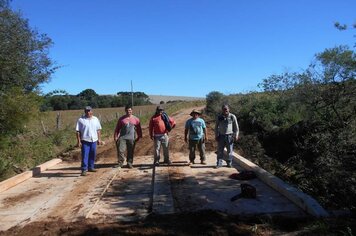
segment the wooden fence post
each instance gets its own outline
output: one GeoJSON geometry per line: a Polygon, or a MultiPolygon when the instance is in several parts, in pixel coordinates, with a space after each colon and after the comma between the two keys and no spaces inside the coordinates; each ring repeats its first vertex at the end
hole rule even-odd
{"type": "Polygon", "coordinates": [[[47,134],[47,130],[46,129],[43,121],[41,119],[41,122],[43,133],[44,134],[46,135],[47,134]]]}
{"type": "Polygon", "coordinates": [[[61,126],[61,112],[58,112],[56,118],[56,129],[59,130],[61,126]]]}

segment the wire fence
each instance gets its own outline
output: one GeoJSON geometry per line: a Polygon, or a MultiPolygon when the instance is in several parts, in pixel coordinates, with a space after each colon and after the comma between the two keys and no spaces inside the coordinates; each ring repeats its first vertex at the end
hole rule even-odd
{"type": "MultiPolygon", "coordinates": [[[[44,112],[40,114],[39,118],[32,121],[30,127],[33,131],[37,132],[41,132],[45,134],[53,132],[58,130],[69,129],[74,129],[77,121],[84,113],[83,110],[68,110],[64,111],[56,111],[44,112]]],[[[93,115],[99,119],[102,124],[116,120],[120,117],[125,114],[124,106],[117,108],[101,108],[93,109],[93,115]]],[[[133,114],[139,118],[152,114],[153,115],[155,111],[156,105],[147,105],[145,106],[141,106],[133,107],[133,114]]]]}

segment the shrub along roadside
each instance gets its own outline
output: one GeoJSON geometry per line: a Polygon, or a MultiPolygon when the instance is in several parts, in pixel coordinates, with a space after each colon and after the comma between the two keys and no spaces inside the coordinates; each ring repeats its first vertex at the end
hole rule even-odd
{"type": "Polygon", "coordinates": [[[215,111],[220,109],[221,104],[226,102],[230,104],[232,112],[236,114],[241,130],[241,136],[238,143],[242,155],[269,171],[301,189],[315,198],[327,209],[345,209],[355,211],[356,187],[356,121],[355,111],[356,103],[356,81],[354,76],[356,69],[356,58],[354,52],[342,47],[337,47],[316,55],[319,62],[311,66],[304,72],[300,74],[296,73],[271,76],[262,83],[265,92],[255,92],[244,95],[239,94],[226,96],[218,92],[213,92],[207,95],[207,105],[208,111],[215,111]]]}

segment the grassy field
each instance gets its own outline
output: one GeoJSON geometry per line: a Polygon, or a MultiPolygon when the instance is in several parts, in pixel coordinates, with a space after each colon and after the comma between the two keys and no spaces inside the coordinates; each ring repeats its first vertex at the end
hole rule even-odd
{"type": "MultiPolygon", "coordinates": [[[[52,132],[55,130],[61,130],[65,129],[70,128],[74,129],[77,121],[80,116],[83,115],[83,110],[69,110],[65,111],[55,111],[45,112],[41,113],[39,119],[33,121],[28,125],[36,132],[41,132],[45,133],[52,132]]],[[[121,116],[125,114],[124,107],[120,107],[116,108],[101,108],[93,109],[94,116],[98,117],[101,123],[105,123],[110,122],[117,119],[121,116]]],[[[133,108],[134,115],[138,116],[139,118],[155,112],[156,105],[148,105],[144,106],[137,106],[133,108]]]]}

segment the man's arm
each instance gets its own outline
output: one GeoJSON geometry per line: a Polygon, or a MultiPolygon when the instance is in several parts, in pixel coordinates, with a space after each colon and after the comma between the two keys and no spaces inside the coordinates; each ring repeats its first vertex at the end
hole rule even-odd
{"type": "Polygon", "coordinates": [[[234,141],[237,141],[238,139],[239,131],[239,127],[237,121],[237,119],[235,115],[233,115],[233,127],[234,141]]]}
{"type": "Polygon", "coordinates": [[[214,132],[215,134],[215,139],[218,140],[219,132],[218,133],[219,121],[219,116],[216,117],[215,126],[214,132]]]}
{"type": "Polygon", "coordinates": [[[153,118],[151,118],[149,124],[149,134],[151,139],[153,139],[153,118]]]}
{"type": "Polygon", "coordinates": [[[185,128],[184,134],[184,138],[185,142],[187,142],[188,128],[185,128]]]}
{"type": "Polygon", "coordinates": [[[81,147],[81,135],[79,131],[76,131],[77,146],[77,147],[81,147]]]}
{"type": "Polygon", "coordinates": [[[175,120],[171,117],[169,117],[169,121],[171,125],[172,129],[176,126],[176,124],[175,120]]]}
{"type": "Polygon", "coordinates": [[[136,127],[137,137],[136,141],[137,141],[142,138],[142,130],[140,122],[140,121],[137,117],[137,122],[136,127]]]}
{"type": "Polygon", "coordinates": [[[100,145],[102,144],[101,137],[101,130],[99,129],[98,131],[97,129],[98,141],[97,143],[100,145]]]}
{"type": "Polygon", "coordinates": [[[121,124],[120,120],[121,119],[119,119],[116,126],[114,133],[114,140],[116,143],[119,137],[119,133],[121,128],[120,122],[121,124]]]}

